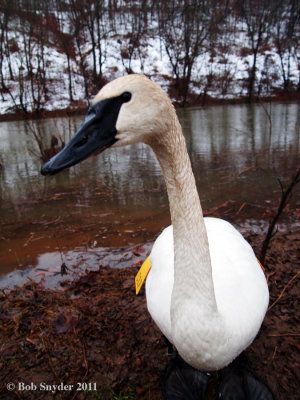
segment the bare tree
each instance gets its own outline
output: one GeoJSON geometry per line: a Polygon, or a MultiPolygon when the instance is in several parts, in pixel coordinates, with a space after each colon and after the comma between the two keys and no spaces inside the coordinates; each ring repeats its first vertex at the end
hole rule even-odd
{"type": "Polygon", "coordinates": [[[143,49],[146,45],[144,40],[147,27],[147,17],[146,6],[143,1],[140,5],[134,3],[129,7],[128,12],[116,15],[120,22],[118,25],[122,31],[118,33],[120,37],[119,41],[121,58],[122,63],[127,73],[133,73],[132,64],[132,60],[135,58],[140,60],[141,70],[143,70],[143,49]],[[126,32],[125,36],[123,32],[126,32]]]}
{"type": "Polygon", "coordinates": [[[105,12],[105,6],[103,0],[85,0],[80,2],[81,3],[82,19],[84,22],[84,27],[86,27],[89,34],[89,38],[91,45],[92,61],[93,59],[92,70],[92,80],[94,85],[99,85],[102,79],[102,70],[106,57],[106,44],[105,42],[107,37],[108,31],[107,25],[103,19],[105,12]]]}
{"type": "Polygon", "coordinates": [[[73,89],[72,78],[73,74],[72,67],[72,61],[75,61],[76,55],[73,36],[68,19],[66,17],[67,14],[61,4],[61,0],[57,0],[56,8],[57,10],[55,14],[54,13],[48,16],[47,24],[49,30],[53,35],[53,39],[55,42],[55,44],[58,48],[58,50],[65,54],[67,61],[68,87],[69,97],[71,103],[73,100],[73,89]]]}
{"type": "MultiPolygon", "coordinates": [[[[45,20],[34,9],[27,13],[27,23],[23,23],[22,36],[22,52],[24,56],[23,75],[23,84],[26,91],[26,100],[29,104],[29,109],[38,112],[40,112],[45,102],[46,86],[46,79],[45,56],[44,52],[45,48],[45,41],[46,29],[45,20]]],[[[28,110],[28,105],[25,106],[28,110]]]]}
{"type": "Polygon", "coordinates": [[[78,54],[79,62],[80,73],[83,78],[85,93],[85,95],[88,99],[89,93],[89,79],[87,57],[83,48],[87,41],[83,26],[81,3],[81,1],[77,0],[70,0],[69,7],[69,19],[72,29],[72,34],[74,38],[76,46],[76,50],[78,54]]]}
{"type": "Polygon", "coordinates": [[[227,8],[227,2],[221,4],[218,0],[211,1],[207,0],[187,0],[183,1],[175,0],[170,0],[159,4],[158,12],[159,18],[159,30],[161,39],[163,43],[170,62],[175,81],[176,88],[181,99],[182,105],[186,104],[189,91],[189,87],[196,58],[208,47],[212,36],[217,35],[218,23],[225,18],[224,12],[227,8]]]}
{"type": "Polygon", "coordinates": [[[285,91],[289,91],[292,85],[291,78],[291,60],[293,56],[297,56],[300,37],[299,38],[300,4],[297,0],[288,0],[284,2],[279,1],[273,33],[273,38],[276,50],[280,60],[281,73],[283,81],[283,88],[285,91]]]}
{"type": "Polygon", "coordinates": [[[1,90],[1,94],[3,91],[8,92],[9,90],[5,82],[5,78],[4,63],[7,67],[10,79],[14,79],[14,76],[11,61],[10,52],[11,46],[11,42],[8,36],[10,28],[10,22],[12,18],[13,14],[13,8],[12,4],[10,0],[3,0],[0,5],[0,70],[1,90]]]}
{"type": "Polygon", "coordinates": [[[249,70],[248,89],[248,98],[249,102],[253,101],[255,94],[255,87],[257,71],[257,61],[258,55],[264,45],[268,42],[270,35],[270,28],[274,20],[275,11],[278,7],[276,2],[271,2],[268,0],[247,0],[239,1],[237,0],[236,5],[237,9],[240,13],[244,22],[246,23],[247,33],[249,39],[251,52],[253,57],[252,64],[249,70]]]}

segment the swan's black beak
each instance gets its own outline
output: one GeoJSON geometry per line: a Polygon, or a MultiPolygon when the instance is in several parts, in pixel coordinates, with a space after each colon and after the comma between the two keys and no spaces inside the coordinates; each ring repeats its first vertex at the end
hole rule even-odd
{"type": "Polygon", "coordinates": [[[58,153],[42,166],[41,173],[44,175],[53,175],[64,169],[74,165],[84,160],[94,153],[98,153],[113,145],[116,141],[115,137],[117,132],[116,128],[116,124],[121,106],[124,102],[124,97],[120,96],[106,99],[99,102],[92,106],[88,111],[84,122],[68,144],[58,153]]]}

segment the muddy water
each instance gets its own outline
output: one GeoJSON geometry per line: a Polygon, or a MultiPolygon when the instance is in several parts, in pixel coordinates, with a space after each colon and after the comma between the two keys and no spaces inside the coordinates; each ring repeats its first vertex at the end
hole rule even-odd
{"type": "MultiPolygon", "coordinates": [[[[35,277],[60,279],[60,265],[64,262],[68,267],[85,269],[105,265],[130,265],[145,256],[151,245],[139,245],[152,242],[159,231],[170,222],[167,195],[159,166],[151,150],[142,144],[118,149],[111,149],[53,177],[40,176],[39,150],[32,132],[38,132],[46,145],[50,144],[51,134],[59,134],[67,140],[79,126],[83,117],[67,119],[56,119],[30,122],[30,126],[23,121],[0,123],[0,190],[1,194],[0,211],[0,271],[2,287],[15,282],[20,282],[29,276],[35,277]],[[125,256],[121,247],[129,247],[136,257],[125,256]]],[[[280,193],[277,177],[285,185],[299,164],[300,143],[299,132],[300,108],[298,104],[246,105],[179,110],[178,112],[185,136],[204,210],[212,210],[229,200],[239,211],[245,204],[257,207],[276,206],[280,193]]],[[[299,192],[293,198],[294,205],[299,203],[299,192]]]]}

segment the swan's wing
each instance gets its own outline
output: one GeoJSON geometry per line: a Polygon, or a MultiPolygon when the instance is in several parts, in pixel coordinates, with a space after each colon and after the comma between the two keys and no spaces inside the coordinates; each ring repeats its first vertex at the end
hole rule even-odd
{"type": "Polygon", "coordinates": [[[259,329],[265,315],[267,309],[269,298],[268,288],[264,274],[256,257],[251,246],[235,228],[228,222],[221,219],[213,218],[204,218],[207,231],[211,258],[213,279],[216,299],[219,312],[224,316],[230,330],[244,335],[249,335],[249,341],[251,342],[259,329]]]}

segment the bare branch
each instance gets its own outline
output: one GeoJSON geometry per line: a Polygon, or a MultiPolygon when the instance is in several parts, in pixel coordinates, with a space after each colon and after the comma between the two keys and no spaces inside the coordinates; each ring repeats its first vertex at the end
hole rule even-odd
{"type": "Polygon", "coordinates": [[[260,260],[262,264],[264,264],[266,253],[271,239],[276,233],[277,232],[273,233],[276,224],[284,209],[288,203],[292,195],[293,190],[300,181],[300,169],[298,169],[295,174],[286,190],[284,191],[281,183],[279,179],[279,181],[281,188],[282,192],[281,199],[278,209],[273,219],[270,221],[269,226],[264,242],[263,242],[260,256],[260,260]]]}

